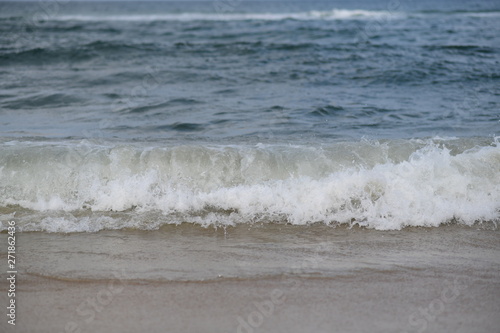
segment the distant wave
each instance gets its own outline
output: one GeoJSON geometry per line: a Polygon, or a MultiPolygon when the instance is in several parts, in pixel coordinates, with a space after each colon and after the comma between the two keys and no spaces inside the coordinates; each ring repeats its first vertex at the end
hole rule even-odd
{"type": "Polygon", "coordinates": [[[6,142],[0,146],[0,215],[18,211],[19,229],[26,231],[74,232],[129,228],[156,229],[162,224],[188,222],[204,225],[231,225],[243,223],[288,223],[299,225],[314,223],[359,225],[382,230],[399,229],[409,226],[435,226],[452,221],[468,225],[481,221],[497,221],[500,217],[500,145],[498,138],[484,143],[474,139],[452,140],[424,140],[368,141],[309,146],[271,145],[231,146],[190,145],[166,147],[147,147],[128,144],[96,145],[86,141],[78,143],[6,142]]]}
{"type": "MultiPolygon", "coordinates": [[[[484,11],[427,11],[407,12],[396,10],[392,11],[386,10],[338,9],[322,11],[293,12],[283,13],[230,12],[226,13],[206,12],[159,13],[119,14],[64,14],[46,17],[46,21],[60,21],[101,22],[112,21],[135,22],[174,21],[241,21],[245,20],[268,21],[295,20],[377,20],[398,19],[412,17],[439,15],[447,15],[492,18],[500,17],[500,11],[496,10],[484,11]]],[[[9,23],[21,20],[24,17],[0,17],[0,21],[5,21],[9,23]]],[[[82,26],[73,26],[65,29],[79,30],[82,26]]]]}
{"type": "Polygon", "coordinates": [[[269,21],[276,21],[289,19],[300,20],[315,20],[360,19],[374,19],[384,17],[401,17],[400,13],[391,13],[387,11],[352,10],[342,9],[335,9],[328,11],[315,11],[291,13],[190,13],[168,14],[143,14],[121,15],[63,15],[54,17],[53,20],[62,20],[67,21],[71,20],[78,21],[201,21],[205,20],[210,21],[264,20],[269,21]]]}
{"type": "Polygon", "coordinates": [[[500,16],[500,11],[433,11],[411,12],[380,10],[363,10],[333,9],[326,11],[290,12],[291,13],[240,13],[236,12],[228,13],[187,13],[141,14],[94,15],[59,15],[50,18],[50,20],[63,21],[132,21],[141,22],[164,21],[231,21],[254,20],[262,21],[301,20],[350,20],[397,19],[413,16],[442,15],[453,15],[485,17],[496,17],[500,16]]]}

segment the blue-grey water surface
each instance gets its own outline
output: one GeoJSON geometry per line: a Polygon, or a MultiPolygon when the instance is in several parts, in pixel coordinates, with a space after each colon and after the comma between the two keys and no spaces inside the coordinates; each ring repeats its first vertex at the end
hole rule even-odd
{"type": "Polygon", "coordinates": [[[400,229],[406,226],[433,226],[456,221],[470,225],[480,221],[497,221],[500,208],[499,84],[500,74],[500,4],[486,1],[410,1],[250,2],[223,0],[211,2],[0,2],[0,208],[5,215],[17,212],[23,230],[68,231],[94,231],[127,227],[153,229],[163,224],[187,222],[209,225],[281,221],[298,225],[318,222],[356,224],[381,229],[400,229]]]}

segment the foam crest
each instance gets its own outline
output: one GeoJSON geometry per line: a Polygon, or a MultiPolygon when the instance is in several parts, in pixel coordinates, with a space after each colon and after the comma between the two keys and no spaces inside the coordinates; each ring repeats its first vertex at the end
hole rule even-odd
{"type": "Polygon", "coordinates": [[[144,14],[122,15],[61,15],[53,18],[54,20],[67,21],[129,21],[140,22],[163,21],[235,21],[248,20],[277,21],[290,19],[299,20],[319,20],[358,19],[375,19],[385,17],[401,17],[402,14],[392,13],[385,11],[354,10],[340,9],[334,9],[329,11],[315,11],[291,13],[189,13],[167,14],[144,14]]]}
{"type": "Polygon", "coordinates": [[[128,145],[95,146],[84,142],[71,146],[52,144],[41,145],[24,144],[2,146],[0,174],[0,211],[16,206],[27,216],[20,229],[66,232],[129,228],[154,229],[162,224],[189,222],[204,225],[232,225],[240,223],[283,222],[299,225],[315,223],[359,225],[382,230],[399,229],[409,226],[436,226],[451,221],[471,225],[478,221],[495,221],[499,219],[500,203],[500,147],[496,140],[485,145],[450,141],[445,144],[431,140],[343,143],[313,146],[266,145],[248,146],[212,146],[202,145],[159,147],[143,147],[128,145]]]}

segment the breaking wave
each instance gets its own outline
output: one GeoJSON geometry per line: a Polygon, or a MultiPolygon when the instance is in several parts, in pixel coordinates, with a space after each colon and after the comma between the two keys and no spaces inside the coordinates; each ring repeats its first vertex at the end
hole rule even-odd
{"type": "Polygon", "coordinates": [[[5,220],[15,211],[20,231],[78,232],[128,228],[155,229],[165,224],[189,222],[207,226],[220,226],[244,223],[286,223],[301,225],[314,223],[358,225],[381,230],[401,229],[407,226],[437,226],[451,221],[468,225],[481,221],[497,221],[500,216],[500,147],[498,139],[434,139],[420,140],[365,141],[310,145],[190,145],[98,144],[87,141],[58,143],[11,141],[2,143],[0,151],[0,213],[4,230],[7,226],[5,220]]]}

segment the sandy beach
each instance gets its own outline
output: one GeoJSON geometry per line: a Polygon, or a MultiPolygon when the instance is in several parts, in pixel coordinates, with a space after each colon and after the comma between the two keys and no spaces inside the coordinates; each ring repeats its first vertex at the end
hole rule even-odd
{"type": "MultiPolygon", "coordinates": [[[[8,324],[5,318],[0,325],[4,332],[305,332],[496,332],[500,326],[500,245],[500,232],[487,228],[452,226],[437,228],[416,228],[403,232],[383,232],[364,229],[295,227],[291,226],[241,227],[215,230],[188,225],[163,227],[159,232],[130,231],[69,234],[22,233],[19,238],[19,263],[16,328],[8,324]],[[125,241],[131,250],[117,257],[119,241],[125,241]],[[164,238],[164,250],[158,252],[157,241],[158,236],[164,238]],[[277,245],[272,238],[279,228],[281,241],[277,245]],[[348,235],[349,243],[340,240],[348,235]],[[191,240],[183,244],[183,236],[191,240]],[[203,246],[207,252],[195,250],[203,246]],[[179,259],[178,251],[186,254],[179,259]],[[238,259],[242,265],[233,265],[238,259]],[[210,249],[219,253],[215,257],[210,249]]],[[[6,291],[8,286],[3,278],[0,287],[6,291]]],[[[6,293],[2,293],[0,299],[5,305],[6,293]]]]}

